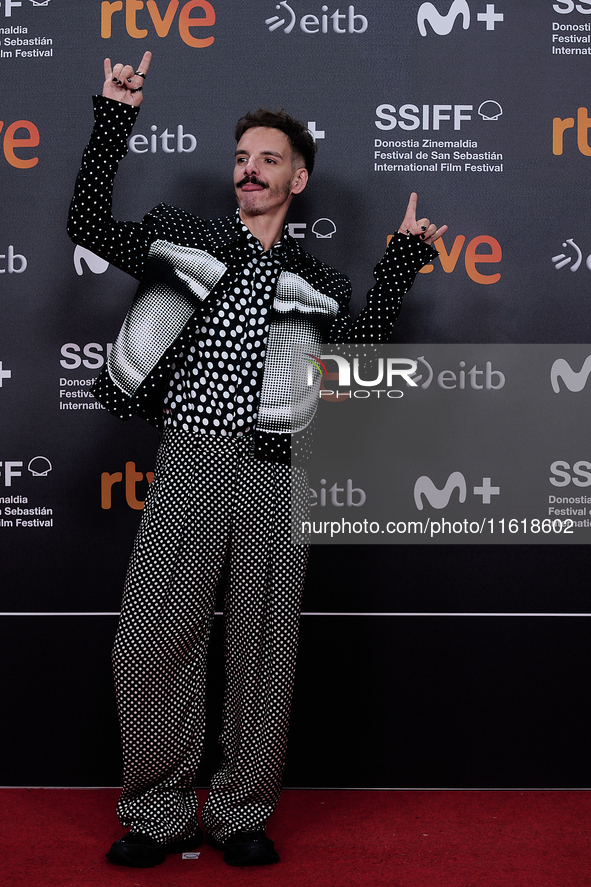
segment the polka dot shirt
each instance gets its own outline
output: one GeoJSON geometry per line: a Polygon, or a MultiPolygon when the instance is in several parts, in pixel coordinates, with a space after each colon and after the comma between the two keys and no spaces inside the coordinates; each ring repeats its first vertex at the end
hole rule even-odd
{"type": "Polygon", "coordinates": [[[277,278],[281,270],[280,257],[282,250],[281,240],[267,252],[243,223],[238,221],[248,244],[249,260],[237,271],[233,284],[228,286],[225,295],[212,312],[204,317],[195,342],[186,349],[172,366],[172,374],[164,405],[165,425],[215,435],[238,437],[251,432],[256,422],[272,305],[277,278]]]}

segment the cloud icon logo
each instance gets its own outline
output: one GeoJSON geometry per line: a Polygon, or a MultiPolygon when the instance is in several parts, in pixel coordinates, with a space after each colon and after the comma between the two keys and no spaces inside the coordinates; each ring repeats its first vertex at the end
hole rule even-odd
{"type": "Polygon", "coordinates": [[[319,218],[313,225],[311,230],[317,238],[327,239],[332,237],[336,232],[336,225],[331,219],[325,218],[319,218]]]}
{"type": "Polygon", "coordinates": [[[493,100],[487,100],[481,103],[477,113],[482,117],[483,120],[496,120],[503,114],[503,110],[500,104],[493,100]]]}
{"type": "Polygon", "coordinates": [[[30,460],[27,467],[32,476],[47,476],[53,467],[49,459],[43,456],[36,456],[30,460]]]}

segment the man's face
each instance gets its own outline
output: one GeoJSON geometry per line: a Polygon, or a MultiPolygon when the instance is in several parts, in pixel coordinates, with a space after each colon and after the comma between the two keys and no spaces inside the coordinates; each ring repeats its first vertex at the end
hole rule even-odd
{"type": "Polygon", "coordinates": [[[239,207],[244,215],[264,215],[287,207],[291,201],[291,195],[303,189],[302,178],[307,178],[306,170],[294,170],[292,163],[292,153],[288,138],[282,131],[269,127],[256,127],[247,130],[237,145],[233,180],[239,207]]]}

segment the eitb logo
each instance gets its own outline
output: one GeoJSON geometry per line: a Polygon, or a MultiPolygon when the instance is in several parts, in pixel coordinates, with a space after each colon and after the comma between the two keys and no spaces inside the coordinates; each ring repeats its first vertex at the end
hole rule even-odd
{"type": "Polygon", "coordinates": [[[299,9],[296,13],[294,0],[292,5],[285,0],[281,0],[275,7],[278,13],[266,19],[265,23],[271,33],[281,29],[283,33],[288,35],[296,29],[306,34],[362,34],[368,29],[368,20],[366,16],[356,11],[355,5],[349,5],[346,11],[341,12],[340,8],[332,9],[326,3],[312,12],[308,12],[302,15],[299,9]]]}

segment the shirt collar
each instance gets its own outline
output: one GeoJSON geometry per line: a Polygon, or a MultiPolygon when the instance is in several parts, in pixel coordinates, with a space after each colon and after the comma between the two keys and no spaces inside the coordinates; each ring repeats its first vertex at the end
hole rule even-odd
{"type": "Polygon", "coordinates": [[[280,260],[284,255],[288,236],[289,236],[287,223],[284,224],[280,239],[268,251],[264,251],[261,242],[252,233],[240,218],[239,209],[237,209],[235,215],[236,224],[239,231],[251,250],[261,255],[265,254],[271,258],[280,260]]]}

